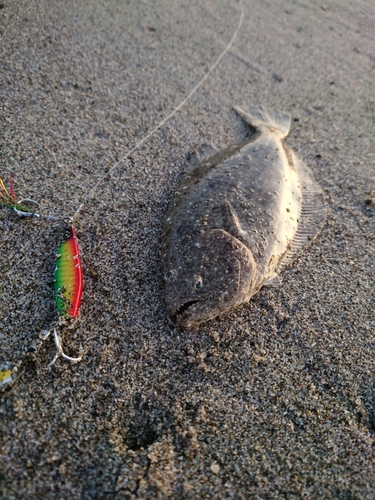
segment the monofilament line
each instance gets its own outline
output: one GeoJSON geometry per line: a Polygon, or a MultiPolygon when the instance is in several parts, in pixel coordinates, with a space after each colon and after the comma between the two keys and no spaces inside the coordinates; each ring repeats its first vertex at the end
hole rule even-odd
{"type": "Polygon", "coordinates": [[[226,54],[230,49],[241,28],[244,16],[243,0],[239,0],[240,8],[240,16],[237,27],[231,39],[226,47],[208,71],[195,87],[191,91],[185,99],[165,118],[131,149],[112,167],[110,168],[108,172],[103,175],[89,192],[86,198],[78,208],[72,218],[72,220],[76,218],[83,207],[88,200],[91,199],[97,189],[104,179],[108,176],[122,163],[136,150],[178,112],[190,99],[193,95],[203,84],[215,69],[226,54]]]}

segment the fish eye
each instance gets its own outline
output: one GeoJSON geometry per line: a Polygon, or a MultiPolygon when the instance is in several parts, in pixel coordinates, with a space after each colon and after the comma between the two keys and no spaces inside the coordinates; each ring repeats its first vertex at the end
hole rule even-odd
{"type": "Polygon", "coordinates": [[[195,283],[195,289],[197,289],[198,290],[203,288],[203,278],[202,280],[201,276],[196,276],[194,277],[195,283]]]}

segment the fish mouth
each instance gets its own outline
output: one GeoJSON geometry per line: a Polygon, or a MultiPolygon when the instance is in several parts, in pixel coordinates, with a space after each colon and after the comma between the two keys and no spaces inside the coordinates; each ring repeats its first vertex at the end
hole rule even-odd
{"type": "Polygon", "coordinates": [[[170,312],[179,326],[185,328],[196,329],[199,325],[220,315],[229,312],[239,305],[244,301],[244,297],[243,293],[238,293],[233,296],[231,296],[229,301],[219,300],[221,301],[197,300],[188,300],[183,303],[172,311],[170,309],[170,312]]]}
{"type": "Polygon", "coordinates": [[[190,308],[190,307],[199,302],[199,300],[190,300],[185,303],[177,309],[175,314],[176,314],[177,319],[178,321],[180,317],[181,318],[182,315],[186,315],[186,313],[190,308]]]}
{"type": "Polygon", "coordinates": [[[188,300],[176,309],[175,310],[173,315],[176,321],[179,326],[185,328],[196,329],[198,325],[218,315],[220,311],[220,309],[216,307],[210,307],[210,305],[207,301],[197,300],[188,300]]]}

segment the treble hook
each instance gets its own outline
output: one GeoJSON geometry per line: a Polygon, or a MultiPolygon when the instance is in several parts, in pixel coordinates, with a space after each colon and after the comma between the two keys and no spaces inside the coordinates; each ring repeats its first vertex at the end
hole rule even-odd
{"type": "MultiPolygon", "coordinates": [[[[60,356],[65,359],[74,363],[81,361],[82,357],[82,356],[75,358],[71,357],[67,355],[63,352],[61,339],[56,330],[56,328],[55,327],[53,331],[54,339],[57,351],[53,359],[48,365],[49,368],[51,366],[55,363],[59,356],[60,356]]],[[[45,336],[45,339],[50,335],[51,331],[48,331],[45,336]]]]}
{"type": "MultiPolygon", "coordinates": [[[[35,218],[42,218],[54,220],[59,220],[62,218],[58,217],[49,215],[39,214],[35,212],[28,212],[17,209],[14,205],[14,207],[12,207],[16,214],[21,218],[22,217],[35,218]]],[[[26,202],[33,203],[38,206],[40,204],[34,200],[26,198],[18,201],[18,205],[22,205],[22,202],[26,202]]]]}

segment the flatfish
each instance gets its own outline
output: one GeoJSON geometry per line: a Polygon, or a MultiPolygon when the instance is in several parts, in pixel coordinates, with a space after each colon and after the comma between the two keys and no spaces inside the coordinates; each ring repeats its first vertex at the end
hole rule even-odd
{"type": "Polygon", "coordinates": [[[289,132],[291,119],[289,113],[279,112],[260,106],[235,106],[235,110],[256,132],[251,139],[210,155],[184,177],[171,201],[163,229],[163,250],[166,306],[169,312],[181,326],[191,328],[246,303],[263,285],[271,283],[285,265],[291,262],[297,251],[304,247],[316,234],[324,221],[325,213],[322,192],[307,166],[283,143],[289,132]]]}

